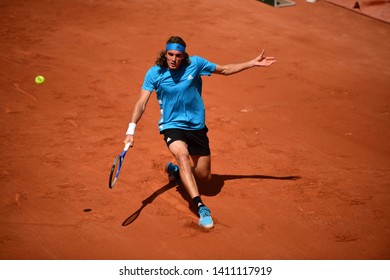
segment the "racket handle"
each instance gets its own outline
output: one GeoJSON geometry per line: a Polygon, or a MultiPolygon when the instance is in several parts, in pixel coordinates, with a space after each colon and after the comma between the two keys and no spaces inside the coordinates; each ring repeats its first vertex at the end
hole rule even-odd
{"type": "Polygon", "coordinates": [[[127,142],[124,148],[125,152],[126,151],[130,148],[130,143],[128,142],[127,142]]]}

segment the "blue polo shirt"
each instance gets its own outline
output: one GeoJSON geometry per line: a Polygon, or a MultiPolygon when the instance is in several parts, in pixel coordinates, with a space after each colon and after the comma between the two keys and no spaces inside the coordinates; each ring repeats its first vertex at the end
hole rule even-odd
{"type": "Polygon", "coordinates": [[[216,68],[216,64],[210,62],[203,58],[197,56],[193,56],[189,58],[191,62],[189,65],[183,65],[177,70],[172,70],[155,65],[149,69],[145,76],[144,82],[142,88],[150,92],[155,90],[161,113],[161,117],[158,124],[160,132],[166,129],[172,129],[174,128],[188,130],[197,130],[205,128],[205,110],[203,101],[201,96],[202,92],[202,81],[201,76],[210,76],[216,68]]]}

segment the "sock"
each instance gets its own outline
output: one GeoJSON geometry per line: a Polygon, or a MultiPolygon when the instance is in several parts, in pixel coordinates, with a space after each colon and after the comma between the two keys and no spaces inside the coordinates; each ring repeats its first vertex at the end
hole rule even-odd
{"type": "Polygon", "coordinates": [[[202,206],[204,206],[204,205],[200,197],[201,196],[197,196],[192,199],[192,200],[195,205],[198,209],[202,206]]]}

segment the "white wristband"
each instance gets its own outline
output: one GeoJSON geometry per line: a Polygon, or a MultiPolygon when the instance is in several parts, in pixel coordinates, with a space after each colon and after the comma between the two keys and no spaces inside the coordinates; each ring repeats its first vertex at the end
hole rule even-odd
{"type": "Polygon", "coordinates": [[[135,133],[136,124],[134,123],[129,123],[128,129],[127,130],[126,135],[134,135],[135,133]]]}

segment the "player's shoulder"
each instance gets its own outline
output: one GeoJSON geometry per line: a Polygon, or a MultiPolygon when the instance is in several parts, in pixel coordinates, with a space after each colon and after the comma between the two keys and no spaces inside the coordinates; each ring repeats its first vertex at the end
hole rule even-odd
{"type": "Polygon", "coordinates": [[[190,56],[190,61],[192,65],[202,66],[210,62],[205,58],[197,55],[193,55],[195,56],[190,56]]]}
{"type": "Polygon", "coordinates": [[[201,60],[206,60],[202,57],[197,55],[192,55],[194,56],[190,56],[189,58],[191,62],[197,62],[201,60]]]}
{"type": "Polygon", "coordinates": [[[146,75],[151,76],[157,77],[158,76],[164,73],[168,69],[165,69],[165,68],[158,65],[154,65],[150,67],[147,72],[146,75]]]}
{"type": "Polygon", "coordinates": [[[160,70],[160,66],[156,65],[154,65],[150,67],[147,71],[147,73],[154,73],[159,71],[160,70]]]}

